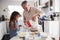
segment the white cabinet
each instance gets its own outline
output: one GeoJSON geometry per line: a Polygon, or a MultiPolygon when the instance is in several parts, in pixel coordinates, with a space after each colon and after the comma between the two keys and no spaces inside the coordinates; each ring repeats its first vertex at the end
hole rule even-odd
{"type": "Polygon", "coordinates": [[[59,38],[59,21],[44,21],[44,32],[45,32],[51,35],[51,36],[56,38],[56,40],[59,38]]]}
{"type": "Polygon", "coordinates": [[[2,39],[3,35],[3,28],[1,23],[0,25],[0,40],[2,39]]]}
{"type": "Polygon", "coordinates": [[[6,34],[7,32],[6,25],[6,21],[2,22],[1,22],[3,29],[3,34],[6,34]]]}
{"type": "Polygon", "coordinates": [[[2,39],[3,35],[7,33],[6,24],[6,22],[4,21],[2,22],[0,22],[0,40],[2,39]]]}
{"type": "Polygon", "coordinates": [[[60,12],[60,0],[53,0],[53,11],[56,12],[60,12]]]}
{"type": "Polygon", "coordinates": [[[59,38],[60,36],[60,20],[59,22],[59,38]]]}

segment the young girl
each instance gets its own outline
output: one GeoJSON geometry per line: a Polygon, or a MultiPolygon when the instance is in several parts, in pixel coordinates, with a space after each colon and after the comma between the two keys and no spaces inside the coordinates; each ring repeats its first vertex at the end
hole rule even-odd
{"type": "Polygon", "coordinates": [[[9,25],[10,31],[9,30],[10,34],[10,38],[11,38],[17,35],[17,31],[19,31],[18,20],[19,17],[21,16],[18,12],[14,11],[11,16],[10,19],[9,25]]]}

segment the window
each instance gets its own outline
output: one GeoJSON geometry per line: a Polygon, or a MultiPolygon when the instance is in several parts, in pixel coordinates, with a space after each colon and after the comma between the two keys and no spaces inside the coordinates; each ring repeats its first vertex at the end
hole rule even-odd
{"type": "Polygon", "coordinates": [[[8,5],[8,10],[9,8],[8,14],[9,12],[9,19],[10,17],[10,16],[13,11],[17,11],[22,15],[21,20],[23,16],[23,8],[21,6],[17,5],[8,5]]]}

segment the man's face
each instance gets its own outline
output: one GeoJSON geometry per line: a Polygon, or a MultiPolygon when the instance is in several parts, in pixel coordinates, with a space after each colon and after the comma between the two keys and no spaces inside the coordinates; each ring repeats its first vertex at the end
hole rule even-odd
{"type": "Polygon", "coordinates": [[[24,10],[28,11],[28,4],[23,4],[23,6],[22,6],[24,10]]]}

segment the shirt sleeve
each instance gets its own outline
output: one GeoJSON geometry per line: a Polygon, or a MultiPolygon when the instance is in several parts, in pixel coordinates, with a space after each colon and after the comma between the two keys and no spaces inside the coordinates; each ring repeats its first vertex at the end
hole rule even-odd
{"type": "Polygon", "coordinates": [[[35,15],[34,16],[42,14],[42,11],[36,8],[34,9],[35,11],[35,15]]]}
{"type": "Polygon", "coordinates": [[[25,17],[25,13],[23,11],[23,18],[24,24],[26,19],[25,17]]]}
{"type": "Polygon", "coordinates": [[[41,13],[41,10],[35,8],[35,12],[39,14],[41,13]]]}

